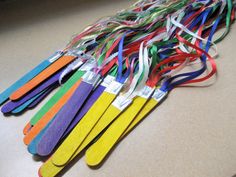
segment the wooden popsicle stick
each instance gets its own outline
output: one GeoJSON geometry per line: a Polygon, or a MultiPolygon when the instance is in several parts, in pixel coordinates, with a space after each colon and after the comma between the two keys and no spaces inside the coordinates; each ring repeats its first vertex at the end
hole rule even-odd
{"type": "Polygon", "coordinates": [[[52,162],[59,166],[66,164],[71,158],[83,142],[92,129],[96,124],[107,109],[114,100],[122,88],[123,84],[116,81],[112,81],[96,102],[93,105],[88,112],[83,118],[75,127],[72,131],[60,146],[57,150],[52,157],[52,162]]]}
{"type": "Polygon", "coordinates": [[[99,139],[92,145],[89,148],[86,152],[86,163],[91,166],[94,166],[99,165],[117,142],[122,135],[134,119],[144,106],[148,99],[140,97],[136,97],[138,98],[135,98],[132,104],[115,120],[99,139]]]}
{"type": "Polygon", "coordinates": [[[79,85],[81,81],[80,79],[75,85],[73,85],[67,93],[61,97],[61,98],[46,114],[37,122],[30,131],[24,138],[24,142],[27,146],[37,135],[47,124],[57,113],[70,98],[72,96],[76,89],[79,85]]]}
{"type": "Polygon", "coordinates": [[[24,136],[25,135],[29,132],[32,127],[29,121],[24,128],[23,131],[24,136]]]}
{"type": "Polygon", "coordinates": [[[10,95],[10,99],[12,100],[16,100],[20,98],[30,91],[36,87],[45,80],[49,78],[50,76],[54,74],[62,68],[69,64],[71,62],[77,57],[74,56],[63,56],[60,58],[44,70],[35,77],[20,88],[10,95]]]}
{"type": "MultiPolygon", "coordinates": [[[[168,93],[163,93],[163,94],[157,97],[154,92],[154,95],[145,105],[132,122],[126,130],[122,135],[119,140],[120,141],[136,126],[159,104],[166,95],[168,93]]],[[[66,164],[62,166],[56,166],[52,161],[50,157],[44,164],[43,164],[39,170],[39,172],[40,176],[45,177],[50,177],[55,176],[64,169],[67,164],[66,164]]],[[[71,161],[83,151],[88,145],[92,140],[88,137],[90,137],[89,135],[82,144],[77,150],[71,159],[71,161]]]]}

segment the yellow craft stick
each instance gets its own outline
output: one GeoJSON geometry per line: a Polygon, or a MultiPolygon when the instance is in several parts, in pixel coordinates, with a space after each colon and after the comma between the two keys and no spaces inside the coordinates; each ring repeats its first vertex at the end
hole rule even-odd
{"type": "MultiPolygon", "coordinates": [[[[122,113],[123,109],[120,109],[115,106],[114,107],[114,102],[117,102],[115,101],[110,105],[93,128],[87,136],[79,148],[80,149],[82,150],[88,146],[89,144],[90,143],[110,124],[122,113]]],[[[130,103],[131,105],[132,100],[131,100],[126,104],[127,107],[130,103]]],[[[115,100],[119,99],[119,95],[118,98],[115,100]]]]}
{"type": "Polygon", "coordinates": [[[162,92],[164,91],[159,90],[159,87],[154,93],[151,99],[150,99],[139,113],[132,122],[127,129],[123,134],[121,138],[121,139],[126,135],[136,126],[153,110],[166,96],[167,94],[167,92],[162,92]]]}
{"type": "Polygon", "coordinates": [[[109,106],[116,97],[116,96],[122,88],[123,84],[119,83],[120,82],[113,81],[106,89],[103,93],[90,109],[88,112],[76,126],[52,156],[52,161],[55,165],[60,166],[65,165],[71,158],[87,136],[109,106]]]}
{"type": "Polygon", "coordinates": [[[86,161],[88,165],[93,166],[99,165],[112,148],[116,143],[132,122],[134,119],[144,106],[148,100],[153,91],[150,87],[146,87],[141,91],[141,95],[140,95],[134,99],[133,103],[126,109],[126,111],[121,114],[110,126],[98,140],[92,145],[90,147],[86,152],[86,161]]]}
{"type": "MultiPolygon", "coordinates": [[[[122,137],[118,140],[120,141],[126,135],[141,121],[155,108],[166,95],[167,93],[159,91],[159,90],[160,89],[156,90],[152,97],[145,105],[128,128],[122,135],[122,137]]],[[[57,175],[60,171],[64,169],[65,166],[55,166],[52,162],[50,158],[49,160],[44,163],[41,167],[39,171],[42,177],[52,177],[57,175]]],[[[83,152],[82,151],[93,139],[88,137],[93,137],[91,136],[92,131],[76,152],[71,159],[72,161],[79,153],[83,152]]]]}

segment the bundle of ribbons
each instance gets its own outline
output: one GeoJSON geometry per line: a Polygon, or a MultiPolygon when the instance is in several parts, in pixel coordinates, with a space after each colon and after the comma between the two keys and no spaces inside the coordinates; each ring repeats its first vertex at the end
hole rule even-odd
{"type": "Polygon", "coordinates": [[[95,166],[100,164],[115,145],[120,141],[155,108],[159,105],[174,88],[184,86],[198,86],[207,80],[215,77],[217,70],[214,58],[218,55],[216,45],[229,33],[231,25],[235,19],[235,2],[228,0],[141,0],[129,8],[119,12],[114,16],[103,18],[87,28],[81,33],[75,36],[64,49],[58,51],[40,64],[3,92],[0,96],[0,103],[4,104],[0,110],[5,114],[18,114],[33,108],[39,104],[49,93],[58,88],[54,95],[46,102],[25,127],[23,131],[25,135],[24,142],[31,154],[48,158],[39,170],[39,176],[48,177],[55,176],[65,168],[78,154],[85,153],[86,163],[90,166],[95,166]]]}

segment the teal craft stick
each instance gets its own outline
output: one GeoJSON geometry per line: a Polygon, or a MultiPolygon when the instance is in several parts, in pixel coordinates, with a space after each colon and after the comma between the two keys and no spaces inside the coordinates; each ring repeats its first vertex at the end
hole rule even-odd
{"type": "Polygon", "coordinates": [[[32,154],[32,155],[36,155],[37,153],[37,147],[38,143],[41,139],[44,134],[54,119],[55,117],[46,125],[46,127],[34,138],[28,146],[27,148],[28,152],[32,154]]]}
{"type": "Polygon", "coordinates": [[[54,62],[60,58],[64,53],[60,51],[58,51],[55,53],[47,59],[41,63],[32,70],[26,74],[12,85],[0,94],[0,105],[1,105],[8,100],[10,95],[25,84],[36,76],[49,66],[54,62]]]}
{"type": "Polygon", "coordinates": [[[12,111],[13,114],[17,114],[23,111],[32,103],[43,94],[47,91],[46,90],[44,91],[43,91],[34,97],[30,99],[23,104],[21,105],[17,108],[12,111]]]}

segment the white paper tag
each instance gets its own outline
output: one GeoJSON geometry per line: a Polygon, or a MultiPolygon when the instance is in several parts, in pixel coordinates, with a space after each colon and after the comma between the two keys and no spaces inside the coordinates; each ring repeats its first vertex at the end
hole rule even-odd
{"type": "Polygon", "coordinates": [[[138,97],[139,96],[146,99],[150,98],[155,89],[148,86],[144,86],[144,88],[138,93],[138,97]]]}
{"type": "Polygon", "coordinates": [[[109,75],[105,77],[101,84],[103,86],[107,88],[115,79],[115,77],[110,75],[109,75]]]}
{"type": "Polygon", "coordinates": [[[118,96],[112,104],[114,106],[120,110],[122,111],[128,107],[132,102],[132,99],[127,99],[127,97],[125,97],[121,95],[122,96],[118,96]]]}
{"type": "Polygon", "coordinates": [[[83,77],[82,77],[84,82],[91,84],[94,86],[100,81],[100,75],[91,71],[87,71],[83,77]]]}
{"type": "Polygon", "coordinates": [[[168,92],[165,92],[159,89],[156,89],[152,97],[153,98],[158,102],[159,102],[166,96],[168,92]]]}
{"type": "Polygon", "coordinates": [[[123,86],[123,84],[114,80],[114,81],[111,82],[109,86],[104,90],[107,92],[115,95],[119,95],[118,94],[122,88],[123,86]]]}
{"type": "Polygon", "coordinates": [[[84,51],[76,49],[70,49],[67,53],[67,55],[79,57],[84,53],[84,51]]]}
{"type": "Polygon", "coordinates": [[[89,60],[84,64],[81,66],[80,70],[83,71],[90,71],[92,69],[96,67],[96,61],[92,59],[90,60],[89,60]]]}

